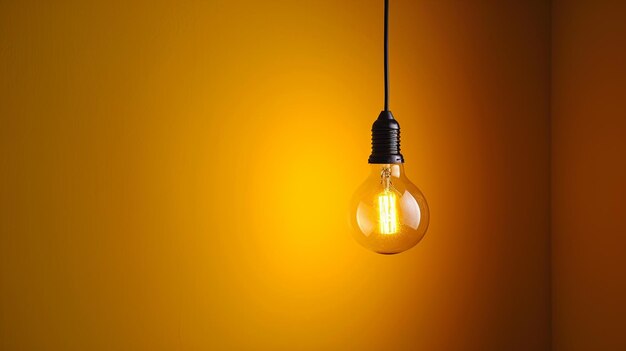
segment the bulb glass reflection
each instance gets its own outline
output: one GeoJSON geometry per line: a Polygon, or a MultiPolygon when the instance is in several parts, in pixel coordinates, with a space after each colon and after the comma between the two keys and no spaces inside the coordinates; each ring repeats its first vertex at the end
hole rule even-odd
{"type": "Polygon", "coordinates": [[[375,252],[383,254],[393,254],[405,251],[416,245],[423,237],[428,227],[429,219],[429,210],[425,198],[419,189],[405,176],[403,164],[370,164],[371,173],[364,183],[358,188],[351,202],[351,223],[356,240],[365,247],[375,252]]]}

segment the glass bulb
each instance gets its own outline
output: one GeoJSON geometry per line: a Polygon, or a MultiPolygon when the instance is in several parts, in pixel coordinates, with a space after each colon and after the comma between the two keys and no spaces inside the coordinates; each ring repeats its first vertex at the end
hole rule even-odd
{"type": "Polygon", "coordinates": [[[428,227],[429,221],[429,210],[425,198],[419,189],[406,177],[402,163],[396,164],[371,164],[371,174],[357,190],[353,197],[351,204],[351,222],[356,240],[365,247],[375,252],[383,254],[395,254],[408,250],[417,244],[423,237],[428,227]]]}

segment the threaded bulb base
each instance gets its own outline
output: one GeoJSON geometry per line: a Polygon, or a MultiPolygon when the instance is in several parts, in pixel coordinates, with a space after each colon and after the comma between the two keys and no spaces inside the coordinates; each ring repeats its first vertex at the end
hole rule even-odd
{"type": "Polygon", "coordinates": [[[400,151],[400,128],[399,124],[394,118],[390,111],[382,111],[378,118],[374,123],[372,127],[372,152],[367,163],[374,164],[383,164],[404,163],[404,159],[400,151]]]}

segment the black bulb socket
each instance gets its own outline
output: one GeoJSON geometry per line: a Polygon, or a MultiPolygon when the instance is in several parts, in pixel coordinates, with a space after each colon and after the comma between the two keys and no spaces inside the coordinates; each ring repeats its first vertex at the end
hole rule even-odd
{"type": "Polygon", "coordinates": [[[377,119],[372,126],[372,151],[368,161],[369,164],[391,164],[404,163],[404,159],[400,151],[400,125],[394,118],[390,111],[382,111],[377,119]]]}

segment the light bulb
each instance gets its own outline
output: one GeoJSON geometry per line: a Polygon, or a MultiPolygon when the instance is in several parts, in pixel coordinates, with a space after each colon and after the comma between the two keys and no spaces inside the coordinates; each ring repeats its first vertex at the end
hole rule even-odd
{"type": "Polygon", "coordinates": [[[417,244],[423,237],[428,227],[430,213],[424,195],[406,176],[404,172],[404,159],[400,151],[400,125],[394,118],[391,112],[384,109],[372,126],[372,151],[368,160],[371,171],[370,175],[354,194],[351,204],[351,223],[356,240],[365,247],[375,252],[383,254],[395,254],[408,250],[417,244]]]}
{"type": "Polygon", "coordinates": [[[425,198],[419,189],[406,177],[402,163],[394,164],[370,164],[371,171],[370,175],[354,194],[351,204],[351,223],[356,240],[365,247],[375,252],[383,254],[395,254],[408,250],[417,244],[423,237],[428,227],[429,221],[429,210],[425,198]]]}
{"type": "Polygon", "coordinates": [[[395,254],[408,250],[417,244],[424,236],[429,224],[429,211],[425,198],[419,189],[405,176],[403,167],[404,159],[400,151],[400,126],[393,116],[389,109],[388,31],[389,1],[384,0],[384,108],[372,126],[372,151],[368,160],[372,173],[358,189],[353,197],[351,205],[351,222],[356,240],[365,247],[380,254],[395,254]]]}

